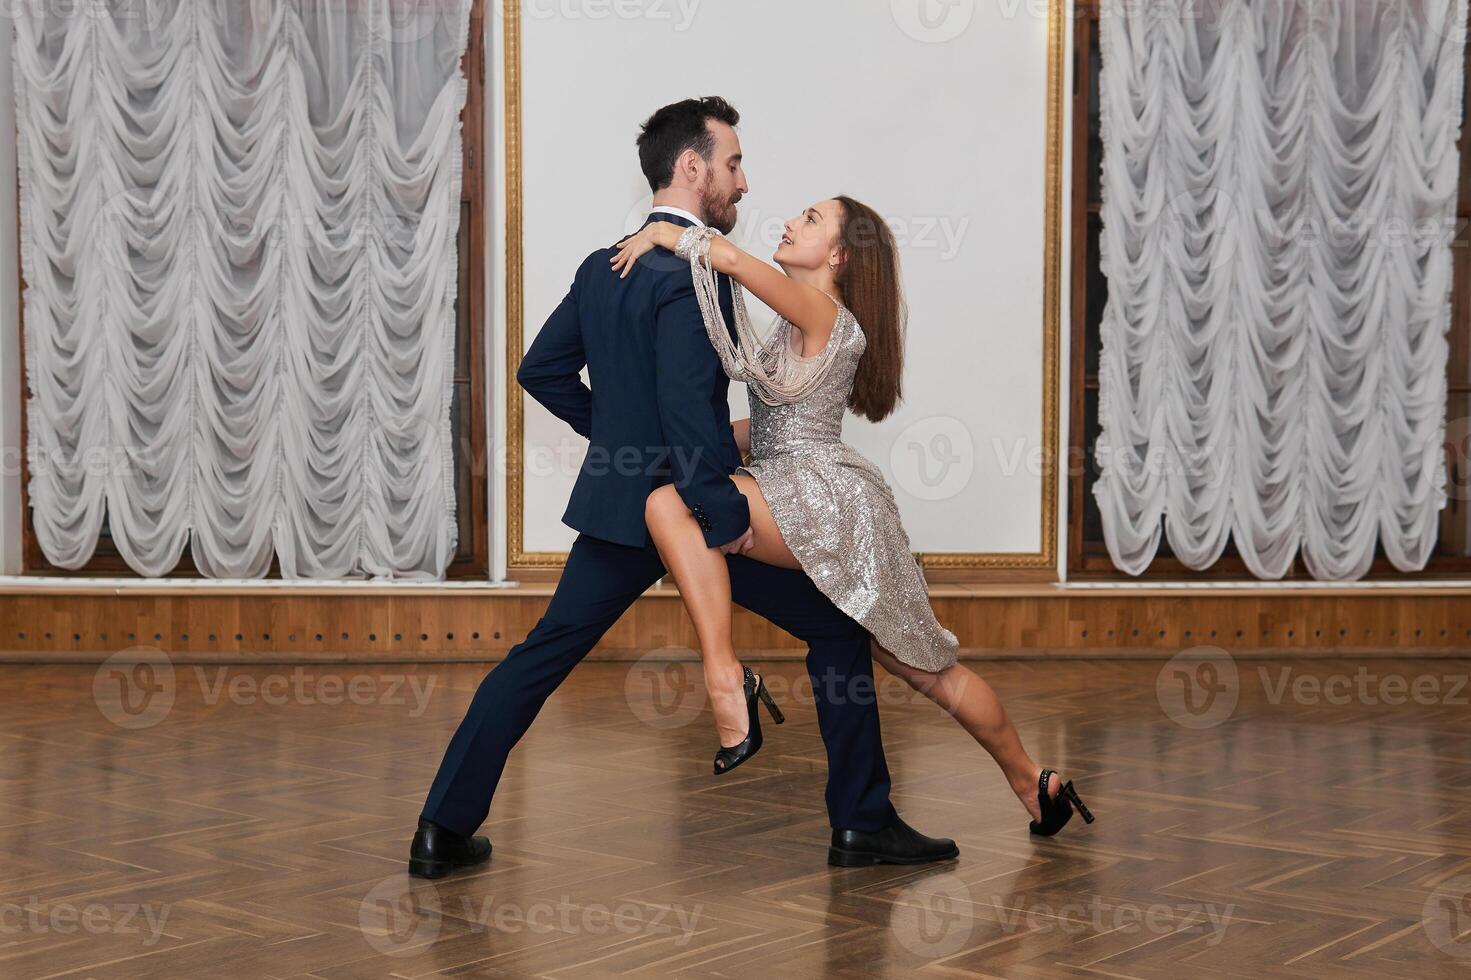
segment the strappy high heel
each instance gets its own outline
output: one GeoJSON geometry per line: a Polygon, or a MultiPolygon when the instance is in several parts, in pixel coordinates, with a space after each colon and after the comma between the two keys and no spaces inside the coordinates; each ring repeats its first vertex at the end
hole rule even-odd
{"type": "Polygon", "coordinates": [[[743,741],[732,747],[720,747],[714,758],[713,769],[715,775],[724,774],[750,758],[761,748],[763,741],[757,706],[758,700],[765,705],[777,724],[784,723],[784,716],[764,684],[764,680],[753,673],[750,668],[743,665],[744,687],[748,718],[748,735],[743,741]]]}
{"type": "Polygon", "coordinates": [[[1034,835],[1053,836],[1071,819],[1074,805],[1087,823],[1092,823],[1095,819],[1076,792],[1070,779],[1062,785],[1056,797],[1050,797],[1047,792],[1049,777],[1056,771],[1044,767],[1040,773],[1038,787],[1038,800],[1042,819],[1030,821],[1028,830],[1034,835]]]}

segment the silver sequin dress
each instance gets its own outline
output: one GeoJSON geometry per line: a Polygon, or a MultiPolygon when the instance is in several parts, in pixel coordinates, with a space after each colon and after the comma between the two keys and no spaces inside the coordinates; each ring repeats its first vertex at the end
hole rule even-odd
{"type": "Polygon", "coordinates": [[[789,322],[778,317],[769,350],[787,340],[786,357],[818,367],[824,359],[833,359],[817,388],[798,401],[771,405],[758,396],[759,381],[747,380],[751,415],[750,464],[739,468],[757,481],[785,543],[820,590],[899,660],[926,671],[940,671],[957,661],[958,640],[933,615],[922,570],[916,562],[891,489],[876,466],[840,439],[846,405],[867,339],[853,314],[842,305],[826,349],[806,359],[790,347],[795,330],[789,322]]]}

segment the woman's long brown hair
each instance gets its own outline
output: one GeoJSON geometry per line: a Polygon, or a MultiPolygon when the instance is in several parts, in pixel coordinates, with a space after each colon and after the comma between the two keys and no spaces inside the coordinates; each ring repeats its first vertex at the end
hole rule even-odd
{"type": "Polygon", "coordinates": [[[844,210],[839,240],[845,256],[836,277],[846,305],[858,321],[868,342],[859,363],[847,406],[854,412],[876,423],[891,414],[901,399],[906,311],[902,294],[897,246],[887,222],[873,209],[850,197],[840,195],[835,198],[844,210]]]}

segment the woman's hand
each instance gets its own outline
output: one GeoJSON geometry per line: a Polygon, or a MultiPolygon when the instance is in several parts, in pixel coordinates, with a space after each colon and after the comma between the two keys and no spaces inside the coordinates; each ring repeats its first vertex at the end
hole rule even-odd
{"type": "Polygon", "coordinates": [[[626,278],[629,271],[641,256],[656,247],[673,248],[685,228],[670,222],[656,221],[645,226],[637,232],[617,244],[618,252],[610,261],[612,269],[620,273],[620,278],[626,278]]]}

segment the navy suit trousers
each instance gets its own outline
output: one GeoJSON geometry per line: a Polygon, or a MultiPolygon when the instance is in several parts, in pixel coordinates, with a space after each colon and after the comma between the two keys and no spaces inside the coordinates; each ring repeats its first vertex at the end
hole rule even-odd
{"type": "MultiPolygon", "coordinates": [[[[562,577],[547,610],[532,630],[481,682],[466,715],[449,744],[422,811],[422,816],[453,831],[470,835],[485,821],[508,755],[528,729],[545,701],[633,602],[666,572],[656,549],[617,544],[582,534],[574,542],[562,577]]],[[[830,823],[836,829],[875,831],[889,824],[894,814],[889,798],[890,780],[882,748],[868,632],[834,606],[803,572],[766,565],[744,556],[728,556],[734,603],[753,611],[809,645],[806,661],[829,765],[826,800],[830,823]]]]}

